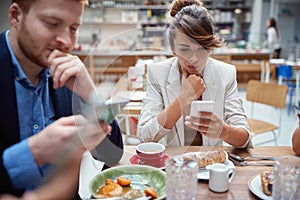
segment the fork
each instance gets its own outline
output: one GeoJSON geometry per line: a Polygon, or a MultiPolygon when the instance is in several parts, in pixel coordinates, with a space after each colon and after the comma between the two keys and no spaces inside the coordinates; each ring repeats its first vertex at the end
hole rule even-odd
{"type": "Polygon", "coordinates": [[[230,157],[240,162],[242,162],[248,160],[275,160],[275,157],[258,156],[252,156],[244,157],[244,158],[234,154],[227,152],[229,156],[230,157]]]}
{"type": "Polygon", "coordinates": [[[274,163],[264,162],[250,161],[252,162],[242,162],[236,161],[235,163],[240,166],[269,166],[274,167],[274,163]]]}

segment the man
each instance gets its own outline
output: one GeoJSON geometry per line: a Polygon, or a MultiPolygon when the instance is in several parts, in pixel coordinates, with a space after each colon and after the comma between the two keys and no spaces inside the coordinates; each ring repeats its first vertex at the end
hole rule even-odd
{"type": "Polygon", "coordinates": [[[64,152],[66,146],[73,144],[76,138],[82,140],[80,145],[74,146],[79,148],[79,152],[71,153],[70,159],[75,156],[76,160],[83,153],[82,148],[92,149],[104,138],[99,135],[107,135],[103,142],[93,151],[97,153],[97,158],[109,165],[119,161],[123,153],[123,144],[121,134],[117,124],[113,122],[110,126],[100,122],[101,129],[84,128],[87,120],[80,116],[70,116],[80,113],[80,107],[89,101],[90,96],[95,88],[86,68],[79,58],[70,54],[76,42],[86,0],[12,0],[7,14],[12,28],[0,35],[0,64],[1,68],[0,79],[0,89],[4,94],[0,101],[0,150],[1,154],[0,177],[0,193],[8,193],[20,195],[26,190],[31,190],[43,183],[50,171],[51,167],[64,152]],[[75,137],[79,129],[82,133],[80,137],[75,137]]]}

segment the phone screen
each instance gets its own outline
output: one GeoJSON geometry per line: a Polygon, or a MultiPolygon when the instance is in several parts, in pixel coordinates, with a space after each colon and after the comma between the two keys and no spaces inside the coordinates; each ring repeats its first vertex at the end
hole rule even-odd
{"type": "Polygon", "coordinates": [[[106,102],[96,106],[95,107],[96,116],[98,120],[99,121],[103,120],[105,123],[109,124],[114,120],[115,116],[119,114],[122,110],[123,107],[128,103],[129,103],[129,100],[107,100],[106,102]]]}

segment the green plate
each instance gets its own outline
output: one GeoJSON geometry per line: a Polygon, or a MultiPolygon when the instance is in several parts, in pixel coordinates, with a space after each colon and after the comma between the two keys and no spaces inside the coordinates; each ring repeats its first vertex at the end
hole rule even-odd
{"type": "Polygon", "coordinates": [[[132,188],[141,190],[143,192],[145,188],[150,186],[156,190],[158,195],[158,199],[164,199],[166,196],[166,174],[165,172],[154,167],[143,165],[124,165],[122,166],[118,166],[107,169],[102,172],[94,177],[91,181],[89,187],[91,193],[92,193],[93,197],[97,198],[97,191],[100,186],[105,185],[105,179],[111,179],[116,180],[116,178],[120,176],[125,177],[130,179],[132,183],[131,184],[132,188]]]}

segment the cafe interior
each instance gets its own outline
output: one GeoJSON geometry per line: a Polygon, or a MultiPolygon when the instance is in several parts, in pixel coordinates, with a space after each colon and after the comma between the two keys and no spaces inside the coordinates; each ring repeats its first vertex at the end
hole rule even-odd
{"type": "MultiPolygon", "coordinates": [[[[94,81],[101,88],[110,88],[117,98],[130,98],[130,102],[117,117],[125,137],[126,144],[136,144],[140,141],[134,139],[137,135],[137,125],[140,111],[142,107],[142,100],[146,92],[147,66],[151,64],[167,58],[172,57],[167,38],[168,24],[166,13],[172,1],[148,1],[144,0],[134,1],[130,0],[126,1],[91,0],[85,12],[77,44],[73,53],[78,56],[85,62],[94,81]]],[[[296,22],[300,19],[300,15],[297,11],[300,7],[300,2],[293,0],[223,0],[217,1],[209,0],[203,2],[215,20],[216,28],[215,32],[225,39],[226,45],[222,48],[213,50],[211,57],[232,64],[236,67],[239,92],[243,99],[247,115],[251,113],[251,102],[246,99],[248,81],[252,79],[267,83],[288,84],[288,90],[285,105],[280,120],[275,117],[280,115],[272,112],[278,109],[265,110],[269,107],[258,103],[255,114],[271,122],[280,122],[280,130],[277,140],[277,145],[291,145],[291,134],[298,125],[298,120],[293,106],[298,105],[299,91],[300,46],[299,41],[300,25],[296,22]],[[269,17],[274,17],[277,21],[282,45],[280,58],[274,59],[268,47],[266,22],[269,17]],[[279,76],[277,68],[282,65],[291,67],[287,76],[279,76]]],[[[258,145],[273,135],[261,134],[254,138],[258,145]]],[[[264,145],[275,145],[274,141],[261,144],[264,145]]]]}
{"type": "MultiPolygon", "coordinates": [[[[264,194],[258,175],[263,171],[273,170],[274,162],[266,158],[280,156],[290,156],[294,158],[295,154],[292,150],[292,134],[299,125],[298,111],[300,113],[300,24],[300,1],[296,0],[204,0],[203,2],[215,20],[216,33],[226,40],[226,46],[212,51],[211,57],[236,66],[238,88],[253,136],[253,147],[246,150],[235,149],[229,145],[222,147],[166,147],[165,152],[166,157],[176,156],[180,153],[203,151],[224,151],[244,157],[263,156],[267,159],[252,159],[249,164],[233,159],[234,169],[230,173],[233,179],[224,191],[218,193],[218,184],[210,181],[212,174],[202,176],[198,174],[196,199],[272,199],[272,196],[264,194]],[[266,22],[269,17],[273,17],[277,20],[281,38],[281,54],[279,58],[274,58],[268,46],[266,22]]],[[[118,99],[128,99],[129,101],[115,117],[119,124],[124,137],[125,150],[120,165],[136,164],[132,156],[140,142],[137,131],[137,126],[147,87],[147,67],[151,64],[172,57],[167,38],[168,28],[168,21],[166,13],[172,1],[164,0],[90,0],[84,14],[83,21],[76,46],[72,53],[78,56],[86,65],[93,80],[104,97],[118,99]]],[[[90,154],[84,154],[81,170],[79,194],[84,199],[89,199],[94,193],[89,184],[104,165],[93,159],[90,154]]],[[[0,17],[1,26],[3,30],[8,27],[6,17],[0,17]]],[[[166,197],[166,192],[157,189],[158,194],[157,199],[162,199],[166,197]]],[[[298,171],[297,187],[300,188],[299,168],[299,162],[296,167],[298,171]]],[[[6,2],[0,1],[1,9],[6,7],[6,2]]],[[[299,190],[298,195],[290,199],[300,199],[299,190]]],[[[187,178],[191,170],[182,176],[187,178]]],[[[194,178],[182,180],[189,182],[194,178]]],[[[170,186],[162,185],[168,190],[170,186]]],[[[164,166],[159,169],[168,170],[164,166]]],[[[180,172],[185,172],[182,167],[180,172]]]]}
{"type": "MultiPolygon", "coordinates": [[[[273,161],[267,160],[271,157],[293,156],[292,145],[292,134],[299,124],[296,107],[299,106],[300,47],[299,39],[300,25],[296,22],[300,19],[300,15],[297,11],[300,7],[300,3],[296,1],[278,0],[223,0],[217,1],[203,1],[215,19],[216,33],[225,39],[226,43],[225,47],[213,50],[211,57],[234,65],[237,70],[237,80],[240,97],[242,97],[250,128],[253,134],[253,148],[243,151],[233,148],[229,144],[222,147],[166,147],[166,156],[175,156],[189,152],[226,151],[243,157],[264,156],[247,162],[240,162],[230,158],[236,167],[236,175],[225,191],[218,190],[218,184],[211,181],[210,177],[204,177],[197,171],[198,181],[196,187],[196,198],[186,195],[194,192],[187,189],[195,187],[186,183],[190,181],[187,171],[185,177],[179,176],[185,172],[183,165],[175,178],[181,177],[184,185],[176,184],[188,191],[178,196],[168,196],[168,194],[175,192],[167,185],[167,199],[272,199],[271,194],[267,195],[264,191],[261,182],[263,178],[257,175],[267,171],[272,171],[274,166],[273,161]],[[278,21],[278,26],[281,36],[282,51],[279,58],[274,58],[268,46],[266,34],[266,22],[269,17],[275,17],[278,21]],[[263,119],[266,123],[261,123],[263,119]],[[288,72],[284,71],[288,68],[288,72]]],[[[168,22],[165,12],[171,1],[94,1],[90,2],[90,7],[85,14],[83,28],[75,52],[86,64],[95,82],[101,91],[106,91],[110,88],[108,93],[117,99],[129,99],[130,101],[116,117],[124,136],[125,153],[120,163],[122,165],[139,163],[139,159],[134,155],[140,142],[137,127],[147,89],[147,66],[165,59],[172,57],[167,38],[168,28],[168,22]]],[[[173,181],[169,176],[171,172],[161,166],[167,173],[167,184],[173,181]]],[[[289,198],[294,199],[300,199],[299,195],[289,198]]],[[[221,182],[220,174],[217,183],[221,182]]],[[[192,173],[192,169],[188,168],[188,172],[192,173]]],[[[273,196],[279,196],[275,191],[273,196]]],[[[206,172],[208,176],[213,174],[206,172]]]]}

